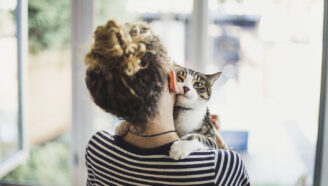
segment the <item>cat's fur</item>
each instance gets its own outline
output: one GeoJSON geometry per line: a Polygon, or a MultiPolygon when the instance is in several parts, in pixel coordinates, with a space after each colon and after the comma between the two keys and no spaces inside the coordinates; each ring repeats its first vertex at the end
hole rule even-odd
{"type": "MultiPolygon", "coordinates": [[[[211,96],[211,88],[216,79],[222,74],[220,72],[210,75],[206,75],[181,66],[175,65],[175,69],[177,80],[177,87],[180,92],[184,92],[184,94],[177,95],[176,103],[174,109],[174,121],[177,132],[181,139],[173,143],[170,150],[170,157],[174,159],[182,159],[189,155],[192,151],[208,147],[217,149],[218,147],[215,133],[215,129],[209,117],[209,112],[207,104],[211,96]]],[[[124,135],[128,130],[129,126],[126,122],[122,122],[115,130],[116,135],[124,135]]]]}

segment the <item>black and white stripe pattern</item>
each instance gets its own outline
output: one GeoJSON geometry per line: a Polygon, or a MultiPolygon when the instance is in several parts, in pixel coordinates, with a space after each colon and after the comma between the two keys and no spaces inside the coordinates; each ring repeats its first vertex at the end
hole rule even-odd
{"type": "Polygon", "coordinates": [[[86,151],[86,162],[88,173],[88,178],[87,185],[178,185],[228,185],[239,186],[250,185],[247,173],[243,162],[240,156],[236,153],[231,151],[217,150],[211,150],[211,149],[194,152],[184,159],[177,161],[169,158],[168,156],[171,143],[152,149],[141,149],[124,142],[119,136],[115,136],[105,131],[102,131],[95,134],[89,142],[86,151]]]}

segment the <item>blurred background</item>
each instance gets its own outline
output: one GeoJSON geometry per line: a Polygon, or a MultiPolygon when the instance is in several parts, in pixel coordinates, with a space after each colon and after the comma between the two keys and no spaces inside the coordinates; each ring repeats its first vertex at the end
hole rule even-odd
{"type": "MultiPolygon", "coordinates": [[[[221,131],[228,144],[241,153],[245,160],[253,185],[313,185],[313,181],[317,138],[322,54],[323,14],[323,0],[208,0],[206,7],[205,45],[199,45],[199,50],[205,49],[206,61],[198,61],[197,68],[204,73],[214,73],[221,70],[223,74],[214,85],[212,97],[209,104],[211,113],[219,114],[222,122],[221,131]]],[[[72,66],[72,51],[71,44],[73,36],[71,12],[75,4],[65,0],[31,0],[27,2],[28,14],[28,56],[26,83],[26,122],[20,122],[20,85],[19,41],[20,23],[17,17],[17,10],[21,1],[17,0],[0,0],[0,141],[0,179],[2,183],[17,185],[71,185],[71,145],[75,139],[72,124],[72,100],[74,77],[72,66]],[[24,148],[25,156],[10,168],[1,165],[10,159],[22,148],[22,144],[27,144],[28,148],[24,148]]],[[[193,68],[192,52],[191,41],[194,0],[93,0],[92,15],[92,29],[112,18],[123,22],[140,21],[148,22],[156,33],[160,36],[173,60],[182,65],[193,68]]],[[[92,133],[103,129],[112,131],[120,121],[92,105],[92,133]]],[[[80,45],[79,56],[90,44],[92,34],[87,41],[80,45]]],[[[88,94],[82,94],[85,99],[89,99],[88,94]]]]}

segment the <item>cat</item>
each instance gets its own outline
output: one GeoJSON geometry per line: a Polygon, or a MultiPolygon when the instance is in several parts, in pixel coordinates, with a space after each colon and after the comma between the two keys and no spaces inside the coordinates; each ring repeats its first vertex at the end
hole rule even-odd
{"type": "MultiPolygon", "coordinates": [[[[215,133],[215,129],[210,119],[209,111],[207,104],[211,96],[211,88],[214,83],[220,76],[221,72],[209,75],[204,74],[175,64],[174,68],[176,75],[177,89],[178,87],[179,92],[183,92],[183,94],[178,94],[176,100],[173,113],[174,117],[174,123],[178,134],[180,138],[180,140],[174,142],[171,147],[169,154],[170,158],[177,160],[185,158],[192,152],[198,149],[211,148],[218,149],[218,146],[215,133]]],[[[115,130],[115,135],[124,135],[129,129],[129,124],[126,122],[122,122],[115,130]]]]}
{"type": "Polygon", "coordinates": [[[215,81],[219,78],[222,73],[218,72],[210,75],[206,75],[187,68],[175,65],[175,69],[177,82],[177,87],[179,91],[184,93],[177,95],[176,102],[174,108],[174,122],[178,134],[181,139],[172,144],[169,155],[174,159],[182,159],[189,155],[192,151],[208,147],[218,149],[219,147],[216,140],[215,129],[210,119],[209,110],[207,104],[211,96],[212,92],[211,88],[215,81]]]}

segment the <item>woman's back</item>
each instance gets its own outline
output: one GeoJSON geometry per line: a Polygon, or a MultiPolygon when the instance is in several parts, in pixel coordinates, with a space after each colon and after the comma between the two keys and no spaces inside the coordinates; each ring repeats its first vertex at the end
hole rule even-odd
{"type": "Polygon", "coordinates": [[[239,155],[231,151],[215,150],[206,150],[194,152],[182,160],[177,161],[169,158],[169,149],[173,142],[180,139],[175,130],[173,115],[173,109],[178,91],[172,62],[158,36],[145,24],[120,24],[113,20],[109,20],[106,24],[98,26],[94,33],[94,42],[85,57],[86,71],[86,85],[95,104],[105,111],[123,119],[130,124],[129,131],[122,137],[115,136],[103,131],[96,134],[91,138],[86,150],[86,163],[88,170],[88,185],[230,185],[250,185],[244,164],[239,155]]]}
{"type": "Polygon", "coordinates": [[[211,149],[193,152],[185,159],[177,161],[169,158],[169,150],[172,142],[159,147],[148,149],[142,149],[125,142],[121,137],[113,135],[105,131],[102,131],[95,134],[89,142],[86,152],[86,162],[88,170],[88,185],[226,185],[231,186],[242,185],[250,185],[248,176],[243,162],[240,156],[236,153],[232,151],[216,150],[211,149]]]}

